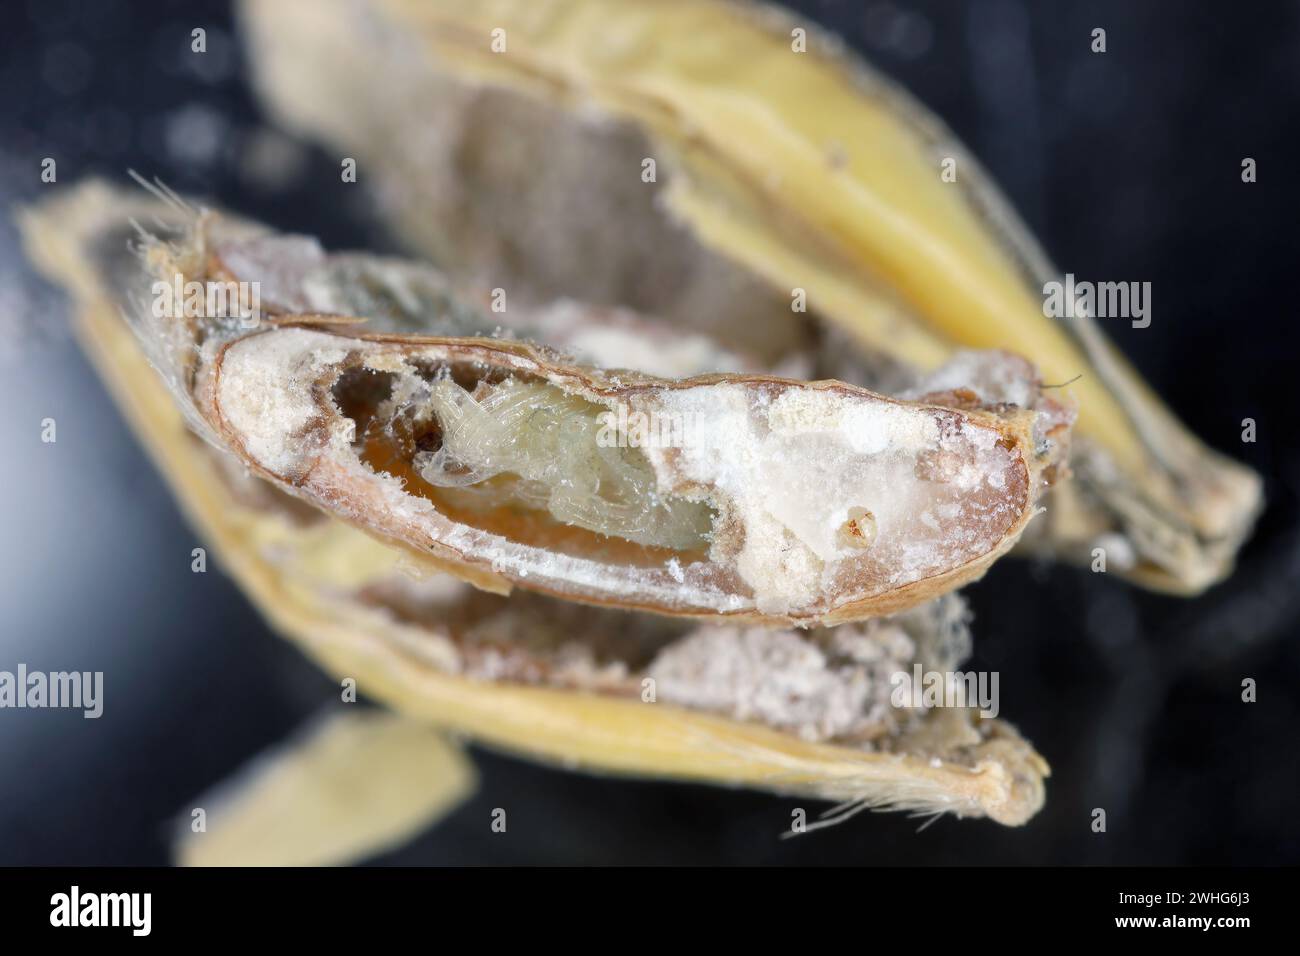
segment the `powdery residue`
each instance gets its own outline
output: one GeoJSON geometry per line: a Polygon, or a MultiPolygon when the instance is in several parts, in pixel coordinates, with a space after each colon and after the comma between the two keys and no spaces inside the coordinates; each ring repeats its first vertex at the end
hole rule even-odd
{"type": "Polygon", "coordinates": [[[890,705],[891,675],[909,669],[916,648],[902,628],[890,622],[872,622],[865,625],[809,634],[786,630],[708,626],[700,628],[661,651],[644,673],[655,680],[658,700],[756,722],[798,734],[803,739],[813,741],[852,737],[866,740],[887,729],[892,718],[890,705]]]}
{"type": "MultiPolygon", "coordinates": [[[[258,464],[277,474],[291,474],[303,460],[304,450],[294,439],[317,414],[311,385],[327,369],[344,360],[350,348],[359,347],[362,343],[303,329],[286,329],[249,337],[233,344],[225,353],[217,396],[223,416],[239,435],[246,451],[258,464]]],[[[352,436],[340,434],[334,438],[345,448],[352,436]]]]}
{"type": "Polygon", "coordinates": [[[657,456],[664,473],[717,490],[715,497],[746,529],[735,560],[737,572],[753,591],[758,611],[776,614],[798,612],[824,600],[836,586],[837,573],[844,560],[867,558],[874,562],[870,586],[889,587],[917,580],[975,557],[992,547],[1015,517],[1017,502],[1007,502],[1001,516],[976,503],[976,498],[997,499],[997,482],[1010,463],[1010,453],[997,446],[997,431],[965,423],[943,427],[936,411],[833,390],[789,387],[760,391],[738,385],[664,392],[663,409],[690,422],[685,446],[675,457],[657,456]],[[852,515],[870,511],[877,535],[868,549],[854,548],[842,531],[852,515]]]}
{"type": "Polygon", "coordinates": [[[1010,353],[992,350],[982,351],[965,350],[958,352],[945,364],[928,375],[906,393],[906,397],[915,398],[928,394],[963,389],[972,390],[984,404],[1011,404],[1024,408],[1033,408],[1038,394],[1037,370],[1028,361],[1010,353]]]}

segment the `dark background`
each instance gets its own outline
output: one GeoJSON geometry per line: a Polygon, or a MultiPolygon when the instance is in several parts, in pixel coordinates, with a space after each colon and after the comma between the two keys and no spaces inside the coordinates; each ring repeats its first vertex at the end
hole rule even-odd
{"type": "MultiPolygon", "coordinates": [[[[1294,863],[1300,860],[1295,737],[1300,729],[1300,544],[1297,419],[1295,158],[1300,155],[1300,5],[1292,2],[840,2],[790,4],[839,33],[943,117],[987,165],[1064,270],[1084,278],[1153,282],[1153,323],[1141,331],[1116,322],[1108,330],[1180,415],[1204,440],[1265,473],[1269,506],[1233,580],[1194,602],[1160,597],[1085,570],[1004,561],[968,592],[977,616],[975,668],[1001,671],[1002,710],[1053,764],[1046,808],[1023,829],[944,818],[923,831],[903,815],[871,815],[797,840],[778,840],[799,800],[703,787],[591,778],[474,750],[483,780],[477,797],[385,863],[1294,863]],[[490,833],[489,812],[509,807],[509,834],[490,833]],[[1108,833],[1091,832],[1091,808],[1107,808],[1108,833]],[[1090,53],[1090,31],[1106,28],[1108,53],[1090,53]],[[1257,679],[1259,702],[1240,702],[1242,678],[1257,679]],[[1242,418],[1258,421],[1258,443],[1240,442],[1242,418]],[[1241,183],[1244,156],[1258,160],[1258,183],[1241,183]]],[[[191,574],[189,550],[198,543],[67,335],[64,299],[27,272],[9,223],[0,224],[0,425],[3,429],[0,668],[105,670],[105,717],[93,722],[72,711],[0,711],[0,864],[166,862],[169,818],[336,695],[336,687],[270,632],[221,573],[191,574]],[[58,444],[40,444],[39,421],[57,418],[58,444]]],[[[6,207],[94,173],[124,181],[128,166],[335,248],[388,246],[355,192],[339,188],[337,158],[268,129],[244,81],[238,40],[225,3],[6,2],[0,50],[0,198],[6,207]],[[208,55],[188,54],[193,27],[208,29],[208,55]],[[40,158],[58,160],[58,185],[40,184],[40,158]]]]}

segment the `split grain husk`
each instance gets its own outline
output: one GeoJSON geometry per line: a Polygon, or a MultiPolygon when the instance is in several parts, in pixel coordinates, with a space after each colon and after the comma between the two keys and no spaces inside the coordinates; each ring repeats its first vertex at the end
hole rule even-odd
{"type": "MultiPolygon", "coordinates": [[[[141,302],[130,294],[150,267],[126,247],[137,223],[162,231],[191,212],[89,183],[22,214],[26,248],[44,272],[71,291],[81,343],[197,529],[269,621],[336,677],[356,679],[360,691],[406,715],[508,750],[574,768],[753,787],[867,806],[990,818],[1009,825],[1021,824],[1041,807],[1047,764],[1004,720],[982,718],[972,708],[881,708],[879,674],[908,661],[942,669],[956,667],[969,648],[963,610],[953,595],[892,618],[825,631],[762,630],[728,637],[724,643],[759,649],[739,679],[720,679],[711,650],[719,641],[711,626],[574,604],[543,596],[503,598],[435,573],[411,550],[392,546],[327,512],[309,507],[208,439],[220,435],[189,400],[199,363],[151,365],[177,341],[142,340],[129,321],[141,302]],[[793,672],[832,690],[804,701],[849,700],[850,710],[773,708],[770,690],[793,672]],[[662,696],[645,697],[647,679],[664,687],[662,696]]],[[[265,231],[230,221],[232,233],[255,239],[265,231]]]]}

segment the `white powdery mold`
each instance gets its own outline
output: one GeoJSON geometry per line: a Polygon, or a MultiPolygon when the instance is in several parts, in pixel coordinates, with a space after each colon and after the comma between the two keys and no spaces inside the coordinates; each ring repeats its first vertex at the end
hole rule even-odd
{"type": "MultiPolygon", "coordinates": [[[[349,349],[363,343],[304,329],[286,329],[267,334],[248,336],[230,345],[223,354],[217,397],[222,415],[239,435],[246,453],[260,466],[278,474],[291,474],[302,464],[304,449],[285,439],[303,431],[319,413],[312,396],[312,385],[326,370],[346,359],[349,349]]],[[[331,446],[345,449],[353,436],[341,432],[331,436],[331,446]]]]}
{"type": "Polygon", "coordinates": [[[864,546],[884,567],[881,572],[892,585],[917,580],[947,565],[979,556],[981,533],[962,522],[979,508],[964,497],[1007,466],[1011,453],[998,446],[998,430],[965,422],[945,432],[937,415],[926,409],[838,389],[775,386],[773,391],[759,392],[737,385],[716,385],[706,389],[666,390],[658,400],[665,414],[676,415],[691,423],[686,444],[676,454],[650,450],[665,485],[687,483],[711,488],[711,496],[745,531],[734,562],[737,572],[754,593],[757,609],[764,614],[796,613],[813,604],[833,586],[840,563],[863,555],[863,548],[847,541],[843,530],[856,508],[870,512],[875,539],[864,546]],[[928,478],[918,477],[916,465],[928,455],[936,461],[928,478]]]}
{"type": "Polygon", "coordinates": [[[890,674],[907,669],[914,656],[914,645],[900,625],[871,622],[860,627],[851,625],[832,631],[821,646],[810,637],[794,631],[705,625],[662,649],[644,672],[655,680],[657,698],[668,703],[722,714],[787,730],[808,741],[826,741],[877,730],[889,719],[890,674]]]}
{"type": "Polygon", "coordinates": [[[819,649],[793,632],[723,627],[702,628],[662,651],[645,672],[655,680],[657,696],[663,701],[695,709],[724,713],[733,717],[791,730],[808,740],[826,739],[848,732],[868,709],[867,700],[871,689],[860,669],[838,674],[828,669],[826,657],[819,649]]]}
{"type": "Polygon", "coordinates": [[[1009,352],[962,350],[908,391],[905,397],[917,397],[930,393],[966,389],[977,395],[982,402],[989,404],[1012,404],[1022,408],[1032,408],[1038,396],[1037,371],[1028,361],[1009,352]]]}

